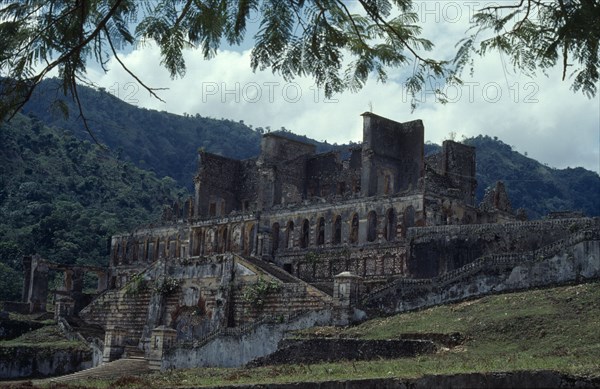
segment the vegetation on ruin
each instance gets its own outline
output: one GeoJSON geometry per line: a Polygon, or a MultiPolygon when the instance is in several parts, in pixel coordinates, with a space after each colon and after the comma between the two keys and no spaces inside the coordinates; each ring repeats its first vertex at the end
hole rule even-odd
{"type": "Polygon", "coordinates": [[[187,195],[185,190],[178,188],[175,181],[169,177],[159,178],[153,173],[136,168],[133,163],[120,160],[98,146],[86,141],[81,141],[65,131],[45,126],[41,121],[20,115],[13,120],[0,126],[0,255],[0,295],[2,300],[19,300],[21,295],[21,256],[36,253],[51,261],[68,264],[106,265],[111,235],[158,219],[162,204],[187,195]]]}
{"type": "Polygon", "coordinates": [[[257,309],[261,309],[264,305],[267,297],[270,294],[278,292],[281,288],[280,284],[274,280],[268,281],[261,277],[259,277],[255,283],[250,284],[243,287],[243,299],[247,302],[253,307],[257,309]]]}
{"type": "Polygon", "coordinates": [[[170,277],[164,277],[157,280],[154,284],[152,288],[154,292],[164,296],[167,296],[172,294],[180,288],[181,280],[170,277]]]}
{"type": "MultiPolygon", "coordinates": [[[[597,92],[600,30],[596,24],[600,8],[596,1],[571,2],[530,0],[498,5],[476,6],[470,20],[471,28],[459,46],[454,59],[428,57],[435,44],[422,35],[417,4],[412,0],[360,0],[349,6],[344,1],[302,0],[208,0],[204,2],[176,0],[137,1],[133,0],[70,2],[55,0],[25,0],[8,4],[0,9],[0,31],[4,39],[0,49],[0,71],[5,78],[0,79],[0,119],[17,114],[42,80],[50,73],[59,71],[61,93],[72,97],[90,135],[95,136],[83,111],[78,88],[89,80],[85,78],[89,61],[95,62],[106,73],[111,57],[138,84],[160,101],[159,90],[144,83],[143,76],[134,74],[120,59],[121,51],[142,44],[155,43],[160,50],[160,64],[168,70],[172,78],[183,77],[186,72],[185,49],[197,48],[207,60],[214,57],[223,44],[237,46],[251,40],[250,67],[254,70],[271,70],[289,81],[300,76],[311,77],[327,96],[347,90],[359,91],[371,76],[384,83],[390,69],[403,68],[412,70],[401,75],[406,89],[414,96],[426,88],[433,78],[443,84],[462,82],[457,77],[463,69],[473,67],[473,57],[497,51],[506,55],[514,67],[528,73],[555,67],[562,68],[564,81],[568,72],[573,90],[593,98],[597,92]],[[247,31],[247,24],[257,21],[258,31],[247,31]]],[[[65,113],[70,111],[56,95],[54,104],[65,113]]],[[[413,97],[413,107],[419,100],[413,97]]],[[[439,93],[437,86],[432,92],[439,93]]]]}
{"type": "MultiPolygon", "coordinates": [[[[43,84],[25,110],[30,116],[18,116],[12,122],[3,124],[0,133],[0,293],[2,300],[20,299],[22,278],[20,261],[23,255],[37,253],[50,260],[62,263],[107,264],[109,236],[137,226],[157,221],[163,204],[188,195],[183,187],[190,187],[197,164],[197,147],[201,144],[207,151],[234,158],[247,158],[258,154],[262,129],[253,130],[241,123],[198,117],[186,117],[134,107],[105,92],[81,87],[80,98],[88,104],[87,114],[98,124],[98,141],[109,146],[107,151],[86,140],[87,134],[76,117],[66,120],[52,113],[51,106],[54,84],[51,80],[43,84]]],[[[524,207],[531,218],[539,218],[551,211],[569,209],[581,210],[588,216],[600,216],[600,175],[582,168],[553,169],[525,156],[501,141],[485,135],[464,141],[477,147],[477,199],[481,200],[486,187],[504,179],[514,209],[524,207]]],[[[425,144],[425,153],[433,153],[441,149],[436,144],[425,144]]],[[[331,150],[334,146],[313,141],[319,151],[331,150]]],[[[307,137],[294,136],[307,142],[307,137]]]]}
{"type": "MultiPolygon", "coordinates": [[[[437,354],[402,359],[329,363],[306,365],[287,365],[232,369],[222,368],[205,368],[176,370],[125,379],[130,385],[118,387],[143,388],[190,387],[256,383],[303,382],[383,377],[417,377],[427,374],[441,374],[527,370],[555,370],[576,375],[598,377],[600,370],[600,283],[592,283],[484,297],[480,299],[367,321],[361,325],[340,329],[331,327],[317,328],[299,332],[297,336],[354,337],[369,339],[394,339],[406,334],[454,333],[459,331],[466,339],[464,343],[452,348],[441,348],[437,354]]],[[[117,387],[114,381],[86,381],[77,384],[93,388],[117,387]]]]}
{"type": "Polygon", "coordinates": [[[89,346],[79,341],[72,341],[67,339],[54,322],[52,322],[38,329],[26,333],[14,339],[2,341],[0,341],[0,354],[2,353],[1,349],[6,349],[7,355],[11,355],[11,349],[18,348],[32,348],[48,350],[65,349],[78,349],[87,350],[89,346]]]}

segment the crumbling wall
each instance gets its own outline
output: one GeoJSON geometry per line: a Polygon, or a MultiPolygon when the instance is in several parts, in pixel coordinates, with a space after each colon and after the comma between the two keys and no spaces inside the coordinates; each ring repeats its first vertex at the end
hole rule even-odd
{"type": "Polygon", "coordinates": [[[368,112],[362,114],[363,120],[362,176],[361,183],[362,196],[372,196],[378,194],[393,194],[409,190],[416,190],[419,179],[424,175],[424,129],[422,121],[418,120],[404,123],[399,123],[368,112]]]}
{"type": "Polygon", "coordinates": [[[433,279],[400,279],[373,292],[365,298],[367,309],[372,309],[387,314],[402,312],[479,297],[490,294],[590,280],[600,278],[600,234],[597,228],[575,233],[570,237],[539,249],[523,253],[487,255],[472,263],[433,279]]]}
{"type": "Polygon", "coordinates": [[[297,203],[306,197],[306,164],[309,157],[314,155],[316,147],[313,145],[289,139],[276,134],[267,134],[262,138],[261,149],[261,154],[257,162],[259,178],[258,193],[258,209],[270,209],[273,205],[282,204],[297,203]]]}
{"type": "Polygon", "coordinates": [[[318,197],[330,200],[334,198],[346,198],[356,196],[360,193],[361,159],[360,155],[361,151],[360,148],[355,148],[342,155],[340,151],[321,154],[313,157],[308,160],[307,169],[307,194],[308,198],[318,197]]]}
{"type": "Polygon", "coordinates": [[[201,151],[199,155],[199,166],[198,173],[195,178],[196,204],[196,216],[201,217],[214,217],[226,215],[233,210],[239,210],[240,208],[238,192],[239,188],[241,164],[240,161],[227,158],[201,151]]]}
{"type": "Polygon", "coordinates": [[[448,140],[443,142],[442,151],[442,174],[448,178],[454,187],[459,189],[464,203],[471,206],[475,206],[475,191],[477,186],[477,182],[475,177],[476,173],[476,166],[475,147],[448,140]]]}

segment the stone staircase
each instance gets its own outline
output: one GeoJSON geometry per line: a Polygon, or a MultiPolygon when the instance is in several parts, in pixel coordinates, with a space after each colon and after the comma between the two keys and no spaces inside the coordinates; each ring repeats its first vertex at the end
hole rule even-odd
{"type": "Polygon", "coordinates": [[[124,359],[121,359],[92,368],[67,375],[43,380],[39,383],[62,383],[92,379],[115,379],[124,376],[138,375],[150,372],[148,361],[142,358],[128,358],[124,359]]]}
{"type": "Polygon", "coordinates": [[[285,283],[296,283],[300,282],[300,280],[278,266],[257,258],[249,256],[240,256],[246,261],[257,267],[263,271],[277,278],[285,283]]]}
{"type": "Polygon", "coordinates": [[[105,334],[104,330],[101,326],[87,323],[79,317],[75,316],[70,316],[72,317],[67,318],[67,321],[73,331],[78,332],[84,339],[89,340],[94,338],[103,341],[105,334]]]}

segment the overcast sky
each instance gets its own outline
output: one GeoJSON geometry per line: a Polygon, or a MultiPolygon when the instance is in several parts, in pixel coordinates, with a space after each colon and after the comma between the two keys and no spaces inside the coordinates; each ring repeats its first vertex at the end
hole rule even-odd
{"type": "MultiPolygon", "coordinates": [[[[474,75],[463,74],[464,86],[445,90],[451,102],[444,105],[436,102],[433,95],[423,95],[424,102],[412,113],[410,109],[410,99],[403,88],[402,82],[408,69],[391,70],[386,84],[377,83],[373,78],[359,93],[345,93],[327,101],[311,79],[297,79],[289,83],[269,71],[253,73],[250,68],[250,43],[246,42],[242,47],[222,49],[213,60],[205,61],[198,50],[186,51],[187,73],[183,79],[171,80],[166,70],[159,66],[160,58],[156,47],[139,48],[123,55],[122,60],[149,86],[170,88],[159,93],[166,103],[156,100],[133,83],[130,77],[113,62],[107,75],[91,70],[90,79],[125,101],[139,106],[181,114],[199,114],[206,117],[240,120],[255,127],[285,128],[293,132],[333,143],[360,142],[362,135],[361,113],[371,110],[375,113],[400,122],[423,119],[426,139],[439,144],[454,131],[459,141],[462,136],[488,135],[497,137],[517,150],[553,167],[561,168],[581,166],[600,173],[600,101],[597,97],[591,100],[570,90],[570,81],[561,82],[561,69],[554,69],[547,74],[530,78],[513,69],[499,53],[493,53],[476,61],[474,75]]],[[[436,50],[426,56],[446,60],[454,56],[457,42],[465,35],[472,9],[486,2],[415,1],[425,36],[436,44],[436,50]]],[[[249,29],[256,32],[257,23],[249,29]]]]}

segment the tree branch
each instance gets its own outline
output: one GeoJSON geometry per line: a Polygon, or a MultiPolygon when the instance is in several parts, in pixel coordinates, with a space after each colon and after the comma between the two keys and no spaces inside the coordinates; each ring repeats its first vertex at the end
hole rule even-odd
{"type": "Polygon", "coordinates": [[[395,35],[405,48],[415,56],[415,58],[429,65],[438,65],[441,63],[432,60],[421,57],[395,29],[376,12],[372,11],[369,5],[365,4],[365,0],[359,0],[360,4],[362,5],[365,10],[377,25],[382,28],[384,27],[390,32],[395,35]],[[383,22],[383,26],[379,24],[383,22]]]}
{"type": "Polygon", "coordinates": [[[55,60],[50,63],[35,76],[25,81],[29,81],[33,83],[28,89],[27,93],[25,95],[24,99],[13,106],[14,111],[9,117],[10,120],[15,116],[17,112],[21,110],[26,103],[31,97],[34,90],[41,81],[46,75],[50,71],[60,64],[64,62],[69,58],[77,53],[99,34],[105,26],[108,21],[114,15],[121,4],[123,0],[116,0],[110,10],[98,24],[96,27],[85,39],[55,60]]]}
{"type": "Polygon", "coordinates": [[[149,87],[142,82],[135,74],[128,69],[126,65],[122,62],[117,53],[115,49],[111,39],[109,33],[105,27],[105,33],[107,37],[107,40],[114,56],[124,70],[132,77],[154,97],[164,103],[167,103],[154,92],[156,90],[165,90],[169,88],[153,88],[149,87]]]}

